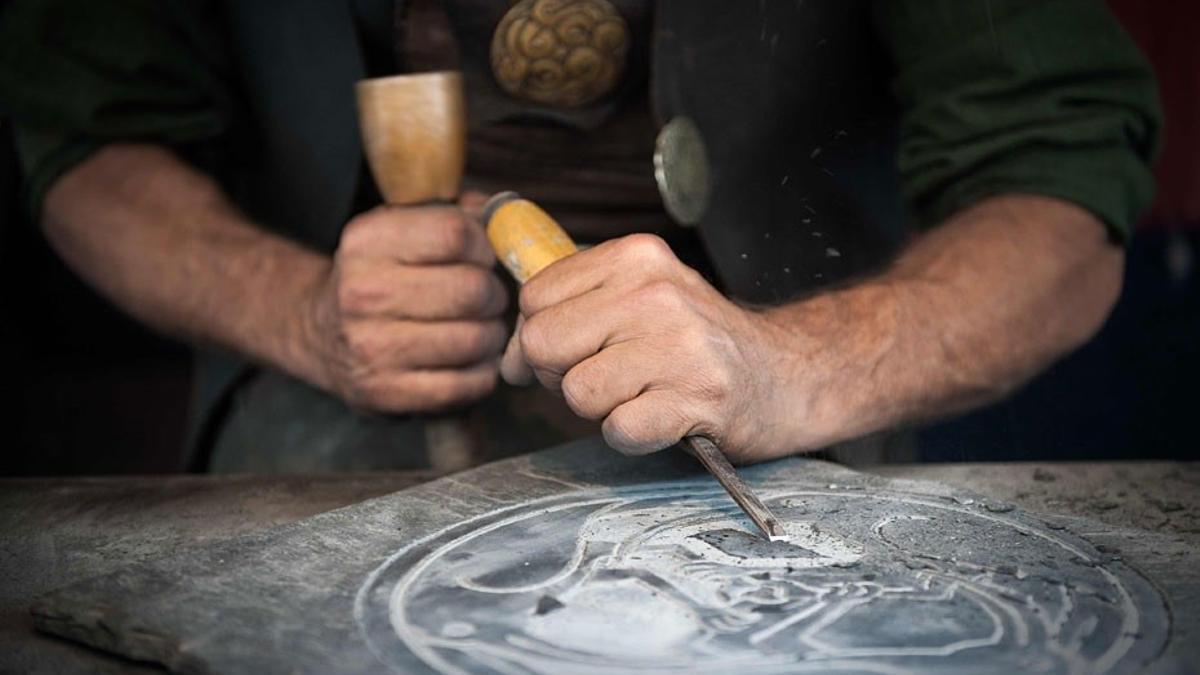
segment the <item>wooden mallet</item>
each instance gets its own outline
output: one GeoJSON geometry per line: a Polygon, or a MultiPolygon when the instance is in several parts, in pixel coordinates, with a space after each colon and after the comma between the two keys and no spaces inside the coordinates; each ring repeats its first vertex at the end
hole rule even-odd
{"type": "MultiPolygon", "coordinates": [[[[360,80],[356,85],[359,122],[366,157],[377,186],[388,205],[412,205],[434,202],[453,202],[458,196],[465,166],[467,125],[461,72],[439,71],[360,80]]],[[[460,470],[471,466],[475,443],[464,420],[455,416],[431,417],[425,423],[425,439],[431,465],[441,473],[460,470]]]]}

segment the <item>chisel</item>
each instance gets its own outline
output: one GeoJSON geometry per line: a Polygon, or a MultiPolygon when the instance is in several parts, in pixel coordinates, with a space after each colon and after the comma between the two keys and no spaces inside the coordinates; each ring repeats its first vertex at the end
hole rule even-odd
{"type": "MultiPolygon", "coordinates": [[[[488,238],[500,261],[519,283],[523,283],[553,262],[577,252],[576,245],[556,221],[538,206],[513,192],[503,192],[493,196],[484,206],[483,216],[488,238]]],[[[713,441],[705,436],[688,436],[682,444],[716,479],[770,541],[786,541],[788,536],[780,522],[746,484],[713,441]]]]}

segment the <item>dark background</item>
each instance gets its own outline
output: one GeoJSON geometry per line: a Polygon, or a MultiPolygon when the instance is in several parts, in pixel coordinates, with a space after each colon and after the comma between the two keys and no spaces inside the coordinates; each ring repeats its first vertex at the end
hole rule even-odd
{"type": "MultiPolygon", "coordinates": [[[[1168,127],[1167,148],[1157,167],[1159,202],[1141,225],[1130,248],[1125,289],[1117,309],[1097,339],[1050,370],[1009,401],[961,419],[918,431],[922,457],[931,460],[1142,458],[1197,458],[1196,388],[1200,380],[1200,291],[1197,270],[1200,253],[1200,50],[1194,44],[1194,28],[1200,24],[1200,5],[1115,0],[1111,5],[1154,63],[1163,91],[1168,127]]],[[[56,258],[22,208],[10,130],[0,110],[0,367],[10,402],[0,405],[0,475],[159,473],[180,470],[190,388],[190,357],[186,347],[148,332],[95,294],[56,258]]]]}

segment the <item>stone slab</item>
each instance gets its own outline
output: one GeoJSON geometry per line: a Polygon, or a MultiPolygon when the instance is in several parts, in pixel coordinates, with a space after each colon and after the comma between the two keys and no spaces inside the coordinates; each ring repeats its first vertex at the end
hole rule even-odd
{"type": "Polygon", "coordinates": [[[53,592],[35,604],[34,618],[41,629],[182,672],[625,672],[695,672],[841,670],[867,672],[1039,670],[1044,672],[1169,670],[1199,661],[1194,603],[1199,597],[1194,545],[1185,540],[1073,518],[1033,516],[1007,504],[945,486],[871,476],[800,457],[749,469],[744,473],[789,525],[794,541],[767,547],[751,535],[752,527],[689,458],[674,453],[634,460],[619,457],[596,442],[586,442],[490,465],[254,535],[136,565],[53,592]]]}
{"type": "Polygon", "coordinates": [[[146,664],[138,664],[35,631],[29,607],[36,597],[69,583],[198,548],[295,521],[433,479],[430,473],[376,473],[311,476],[207,476],[187,475],[0,479],[0,673],[94,673],[162,672],[146,664]]]}

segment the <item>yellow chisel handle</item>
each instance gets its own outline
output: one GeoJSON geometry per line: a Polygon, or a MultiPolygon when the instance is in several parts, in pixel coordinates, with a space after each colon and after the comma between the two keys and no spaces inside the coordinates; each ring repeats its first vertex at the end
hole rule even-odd
{"type": "Polygon", "coordinates": [[[524,199],[514,192],[502,192],[493,196],[484,206],[483,213],[487,236],[499,260],[519,283],[523,283],[554,262],[575,253],[578,249],[569,236],[553,218],[534,203],[524,199]]]}

